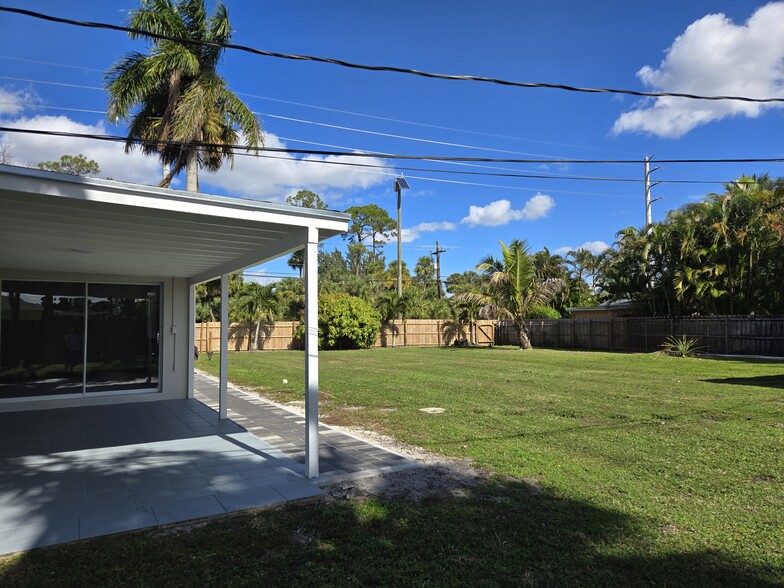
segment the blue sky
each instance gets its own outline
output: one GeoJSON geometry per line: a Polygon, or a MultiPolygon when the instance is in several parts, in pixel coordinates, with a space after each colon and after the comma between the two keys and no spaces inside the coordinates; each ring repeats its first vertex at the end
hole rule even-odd
{"type": "MultiPolygon", "coordinates": [[[[400,66],[436,72],[585,86],[765,97],[784,97],[784,2],[726,1],[661,1],[654,6],[633,2],[401,1],[393,3],[359,2],[228,2],[236,43],[273,51],[331,57],[360,63],[400,66]]],[[[656,158],[784,158],[783,108],[728,102],[715,103],[572,93],[547,89],[525,89],[346,69],[331,65],[261,57],[227,50],[220,70],[232,87],[262,119],[268,146],[423,155],[548,159],[638,159],[655,154],[656,158]]],[[[404,259],[411,267],[440,240],[444,275],[472,268],[482,256],[498,253],[497,240],[526,239],[534,250],[547,246],[552,251],[612,244],[617,230],[644,222],[643,185],[636,183],[557,179],[569,175],[642,180],[642,164],[607,165],[482,163],[473,166],[416,161],[397,166],[493,173],[537,173],[554,178],[536,179],[405,171],[412,189],[403,195],[404,259]]],[[[124,135],[125,128],[110,125],[103,115],[102,73],[127,51],[146,49],[121,33],[72,27],[4,13],[0,17],[0,121],[6,126],[124,135]]],[[[366,169],[308,161],[237,156],[234,169],[200,177],[203,191],[279,202],[299,189],[315,190],[335,209],[373,202],[394,213],[393,179],[399,169],[366,169]]],[[[2,137],[19,165],[54,159],[65,153],[82,153],[100,162],[104,176],[154,184],[160,174],[158,163],[105,143],[31,138],[10,134],[2,137]]],[[[133,1],[6,0],[4,4],[77,19],[124,24],[133,1]]],[[[745,173],[784,175],[782,164],[748,163],[744,164],[665,164],[652,179],[726,181],[745,173]]],[[[719,183],[683,184],[665,182],[653,188],[653,219],[722,187],[719,183]]],[[[290,271],[282,260],[264,267],[273,274],[290,271]]],[[[331,239],[326,248],[345,247],[340,239],[331,239]]],[[[392,243],[386,252],[389,262],[396,257],[392,243]]]]}

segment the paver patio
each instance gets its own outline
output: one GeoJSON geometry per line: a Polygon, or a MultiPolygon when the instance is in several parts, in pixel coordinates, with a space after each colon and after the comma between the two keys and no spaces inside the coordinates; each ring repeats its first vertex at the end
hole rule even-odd
{"type": "Polygon", "coordinates": [[[8,413],[0,413],[0,554],[86,538],[192,520],[321,495],[318,482],[413,467],[417,462],[320,425],[321,477],[312,481],[304,478],[304,418],[231,387],[229,391],[229,420],[220,421],[211,404],[217,405],[217,382],[197,373],[195,380],[195,399],[8,413]]]}

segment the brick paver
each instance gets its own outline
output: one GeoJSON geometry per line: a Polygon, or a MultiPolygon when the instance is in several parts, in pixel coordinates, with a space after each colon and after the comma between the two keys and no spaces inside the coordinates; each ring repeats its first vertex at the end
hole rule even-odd
{"type": "MultiPolygon", "coordinates": [[[[304,416],[229,385],[228,390],[228,415],[231,420],[245,428],[263,441],[269,444],[299,463],[304,464],[305,454],[304,442],[305,426],[304,416]]],[[[418,462],[408,457],[380,447],[323,424],[319,424],[319,439],[320,479],[327,480],[356,477],[369,474],[390,472],[417,466],[418,462]]],[[[194,381],[195,397],[214,409],[218,409],[218,381],[210,376],[197,372],[194,381]]]]}

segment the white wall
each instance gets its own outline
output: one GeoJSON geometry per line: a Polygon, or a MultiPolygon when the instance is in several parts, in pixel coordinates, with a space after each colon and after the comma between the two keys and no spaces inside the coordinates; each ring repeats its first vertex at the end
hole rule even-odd
{"type": "Polygon", "coordinates": [[[194,328],[188,316],[188,301],[189,289],[187,279],[155,276],[124,276],[7,270],[0,268],[0,280],[29,280],[148,284],[160,284],[162,288],[161,314],[162,318],[161,338],[160,391],[156,392],[129,391],[108,393],[104,395],[92,394],[76,398],[0,399],[0,412],[67,407],[153,401],[171,399],[187,398],[189,355],[193,352],[188,343],[188,328],[194,328]]]}

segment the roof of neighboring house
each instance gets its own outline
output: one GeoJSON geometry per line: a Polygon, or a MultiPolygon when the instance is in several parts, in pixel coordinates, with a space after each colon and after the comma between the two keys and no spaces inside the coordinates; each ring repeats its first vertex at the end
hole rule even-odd
{"type": "Polygon", "coordinates": [[[610,301],[604,302],[595,306],[587,307],[574,307],[567,309],[570,312],[579,311],[584,312],[597,311],[620,310],[631,308],[633,304],[632,301],[625,299],[621,299],[616,301],[610,301]]]}
{"type": "Polygon", "coordinates": [[[0,267],[13,270],[37,270],[128,275],[160,275],[202,281],[264,262],[302,247],[312,229],[318,230],[318,239],[322,240],[346,232],[350,218],[348,214],[247,199],[194,193],[109,180],[79,177],[35,169],[0,165],[0,246],[3,252],[0,267]]]}

